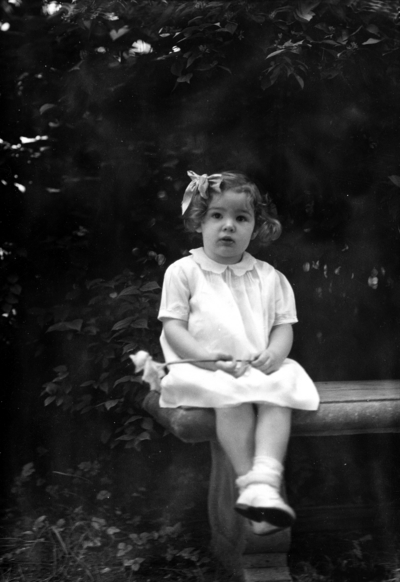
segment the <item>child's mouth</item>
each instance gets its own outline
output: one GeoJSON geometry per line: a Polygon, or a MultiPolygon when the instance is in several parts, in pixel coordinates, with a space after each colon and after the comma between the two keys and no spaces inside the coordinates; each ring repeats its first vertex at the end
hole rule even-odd
{"type": "Polygon", "coordinates": [[[232,243],[235,241],[232,238],[228,237],[224,237],[219,240],[222,242],[228,243],[232,243]]]}

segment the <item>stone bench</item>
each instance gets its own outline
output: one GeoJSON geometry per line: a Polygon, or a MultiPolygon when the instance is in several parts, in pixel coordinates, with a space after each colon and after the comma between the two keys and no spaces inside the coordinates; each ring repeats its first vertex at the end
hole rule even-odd
{"type": "MultiPolygon", "coordinates": [[[[286,556],[290,546],[291,532],[287,530],[271,536],[261,537],[253,535],[249,529],[246,521],[233,510],[236,498],[235,477],[229,461],[216,440],[214,411],[210,409],[185,408],[171,409],[159,408],[159,393],[149,392],[143,401],[143,408],[161,424],[182,441],[191,443],[209,441],[211,445],[212,465],[209,488],[208,505],[212,548],[217,557],[239,582],[291,582],[286,556]]],[[[317,382],[322,404],[316,412],[294,411],[293,418],[292,437],[317,436],[335,436],[363,434],[400,432],[400,381],[364,381],[360,382],[317,382]]]]}

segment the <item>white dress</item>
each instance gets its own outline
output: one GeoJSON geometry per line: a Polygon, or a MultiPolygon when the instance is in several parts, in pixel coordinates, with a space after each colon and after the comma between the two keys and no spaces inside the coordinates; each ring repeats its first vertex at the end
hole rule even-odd
{"type": "MultiPolygon", "coordinates": [[[[191,255],[175,262],[167,269],[164,280],[159,317],[162,322],[164,318],[173,318],[187,321],[190,334],[210,351],[223,351],[239,359],[253,359],[268,346],[268,338],[273,327],[282,324],[291,324],[297,321],[293,290],[285,276],[265,262],[258,260],[246,252],[239,263],[228,265],[218,263],[207,257],[203,249],[199,248],[190,251],[191,255]]],[[[210,407],[215,408],[236,406],[245,403],[267,403],[295,409],[314,410],[318,408],[319,398],[315,385],[302,367],[296,361],[286,358],[279,370],[268,375],[252,367],[242,376],[238,378],[219,370],[214,372],[189,364],[179,364],[171,366],[167,375],[161,380],[160,407],[210,407]]],[[[163,331],[160,340],[166,362],[180,359],[169,344],[163,331]]]]}

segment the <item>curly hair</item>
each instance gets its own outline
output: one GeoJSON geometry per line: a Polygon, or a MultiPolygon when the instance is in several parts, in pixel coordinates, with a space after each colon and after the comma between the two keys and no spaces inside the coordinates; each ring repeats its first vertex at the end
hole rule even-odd
{"type": "Polygon", "coordinates": [[[271,206],[271,203],[267,196],[263,197],[258,187],[244,174],[235,172],[225,171],[221,173],[222,179],[220,186],[221,193],[209,186],[207,190],[208,198],[206,199],[199,195],[195,195],[184,216],[184,223],[187,231],[193,233],[197,232],[206,214],[209,204],[214,196],[229,190],[239,194],[243,193],[247,195],[254,212],[255,222],[255,230],[256,234],[255,239],[260,243],[265,245],[279,237],[282,231],[282,226],[278,219],[273,216],[274,212],[271,206]]]}

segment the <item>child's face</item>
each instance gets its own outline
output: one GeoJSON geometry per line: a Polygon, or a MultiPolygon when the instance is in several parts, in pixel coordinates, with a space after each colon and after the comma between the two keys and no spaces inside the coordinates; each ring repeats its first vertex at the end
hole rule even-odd
{"type": "Polygon", "coordinates": [[[202,233],[204,250],[208,257],[219,263],[226,264],[233,264],[240,261],[251,240],[256,234],[254,212],[248,197],[245,193],[238,193],[228,190],[220,194],[214,194],[198,232],[202,233]]]}

